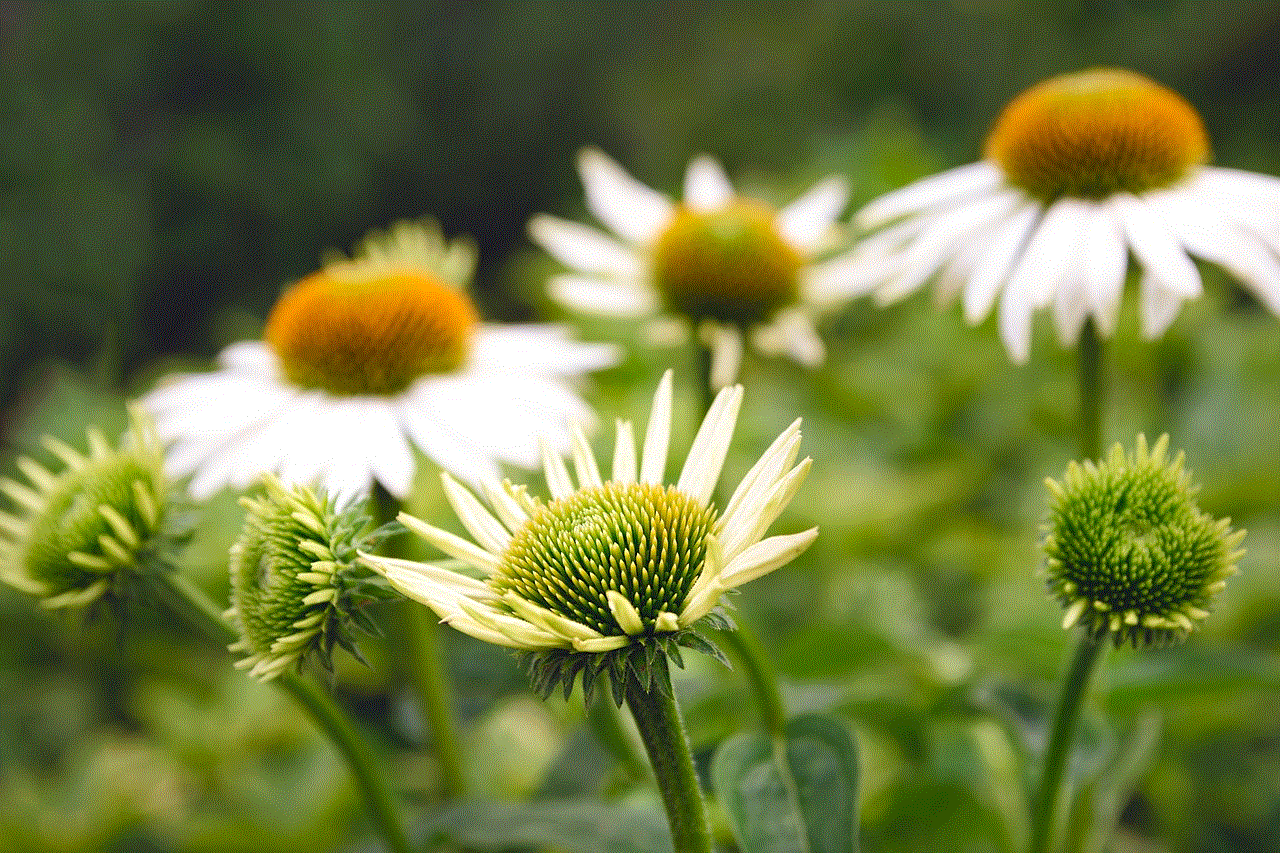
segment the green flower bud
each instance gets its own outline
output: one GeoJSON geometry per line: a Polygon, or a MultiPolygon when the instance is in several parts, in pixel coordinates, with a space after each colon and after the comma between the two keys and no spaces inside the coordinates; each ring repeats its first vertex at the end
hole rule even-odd
{"type": "Polygon", "coordinates": [[[249,669],[252,676],[266,682],[311,654],[332,674],[332,655],[335,645],[343,647],[362,661],[351,632],[352,625],[372,634],[378,629],[358,607],[373,598],[382,597],[382,580],[357,562],[357,548],[371,548],[399,527],[391,525],[366,533],[371,521],[360,503],[339,511],[333,501],[300,485],[289,489],[272,475],[263,477],[265,496],[240,499],[248,512],[241,534],[230,550],[231,607],[225,615],[239,626],[241,639],[228,648],[248,655],[235,666],[249,669]]]}
{"type": "Polygon", "coordinates": [[[163,451],[148,420],[131,410],[131,427],[121,448],[114,448],[96,427],[87,431],[89,451],[84,455],[56,438],[45,436],[42,442],[66,467],[57,473],[24,456],[16,462],[31,486],[8,479],[0,480],[0,488],[15,506],[11,512],[0,512],[0,580],[40,598],[48,609],[89,605],[109,594],[122,594],[130,579],[151,572],[170,571],[169,555],[187,539],[172,508],[171,485],[163,472],[163,451]]]}
{"type": "Polygon", "coordinates": [[[1217,520],[1199,510],[1193,499],[1196,489],[1191,485],[1181,452],[1169,462],[1167,434],[1149,449],[1144,436],[1138,436],[1134,453],[1127,455],[1117,443],[1103,464],[1070,462],[1062,481],[1045,481],[1053,498],[1044,546],[1049,590],[1065,607],[1064,629],[1080,623],[1095,639],[1110,636],[1117,645],[1158,646],[1180,642],[1207,617],[1212,597],[1225,586],[1225,579],[1236,572],[1244,531],[1231,531],[1228,519],[1217,520]]]}

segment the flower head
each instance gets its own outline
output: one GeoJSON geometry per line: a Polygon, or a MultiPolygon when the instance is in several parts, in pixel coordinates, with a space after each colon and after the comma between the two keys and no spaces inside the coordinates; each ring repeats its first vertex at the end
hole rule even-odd
{"type": "Polygon", "coordinates": [[[544,501],[509,483],[485,489],[492,512],[447,474],[442,475],[446,495],[475,543],[402,513],[401,521],[437,548],[476,571],[477,577],[444,567],[403,560],[365,556],[398,590],[435,610],[446,623],[479,639],[533,653],[535,686],[547,693],[559,685],[568,693],[580,671],[587,691],[597,675],[607,671],[619,703],[627,678],[652,671],[641,662],[661,652],[677,658],[679,645],[712,651],[693,627],[716,610],[725,592],[776,569],[804,551],[816,536],[816,529],[764,538],[764,533],[790,501],[809,470],[810,459],[795,463],[801,438],[798,420],[780,435],[750,471],[721,511],[710,501],[733,435],[742,396],[740,385],[722,390],[711,405],[675,484],[664,484],[672,411],[672,379],[669,371],[659,385],[640,454],[631,423],[619,420],[611,476],[606,481],[580,430],[573,435],[573,476],[560,458],[547,449],[543,460],[551,498],[544,501]]]}
{"type": "Polygon", "coordinates": [[[46,435],[42,442],[66,467],[55,473],[26,457],[16,463],[31,483],[30,487],[8,479],[0,480],[0,488],[14,504],[13,512],[0,512],[0,579],[42,599],[45,607],[57,608],[89,605],[109,593],[117,592],[133,577],[170,569],[169,557],[187,538],[181,517],[173,510],[171,485],[163,471],[163,452],[148,421],[137,411],[131,413],[131,427],[123,446],[115,449],[95,427],[88,431],[88,454],[82,454],[58,439],[46,435]]]}
{"type": "Polygon", "coordinates": [[[833,288],[848,295],[871,292],[885,304],[902,298],[936,276],[940,300],[960,295],[968,322],[982,321],[999,299],[998,331],[1015,362],[1028,358],[1033,312],[1049,305],[1063,345],[1074,342],[1089,317],[1104,335],[1115,329],[1130,253],[1141,268],[1140,316],[1144,336],[1156,338],[1172,323],[1183,301],[1201,294],[1201,278],[1189,255],[1216,263],[1238,278],[1275,314],[1280,308],[1280,178],[1205,165],[1211,148],[1197,112],[1179,95],[1139,74],[1103,67],[1052,78],[1019,95],[1003,110],[987,141],[984,160],[925,179],[877,199],[855,214],[858,226],[878,230],[847,255],[830,262],[833,288]]]}
{"type": "Polygon", "coordinates": [[[399,222],[385,233],[372,232],[351,258],[331,256],[323,268],[286,289],[268,317],[262,342],[240,342],[223,351],[219,372],[182,377],[152,392],[143,403],[155,413],[159,435],[173,441],[168,463],[175,473],[193,473],[191,492],[201,498],[226,485],[244,489],[263,472],[273,472],[289,483],[317,483],[341,501],[368,491],[375,480],[396,496],[406,495],[415,472],[414,447],[470,483],[499,477],[497,462],[536,467],[540,434],[567,451],[569,421],[589,420],[592,414],[570,384],[572,377],[612,364],[618,356],[613,346],[576,343],[558,326],[484,324],[463,288],[474,268],[475,250],[467,241],[446,242],[433,224],[399,222]]]}
{"type": "Polygon", "coordinates": [[[1152,448],[1141,434],[1131,455],[1117,443],[1103,464],[1071,462],[1061,482],[1046,480],[1052,501],[1045,545],[1049,591],[1065,606],[1064,629],[1080,623],[1094,637],[1110,636],[1117,645],[1152,646],[1181,641],[1207,617],[1212,596],[1225,587],[1225,579],[1236,572],[1244,531],[1230,531],[1229,520],[1216,520],[1198,509],[1189,475],[1183,468],[1183,454],[1168,460],[1168,436],[1162,436],[1152,448]]]}
{"type": "Polygon", "coordinates": [[[624,316],[642,316],[665,312],[693,323],[713,351],[713,383],[720,388],[734,381],[745,332],[762,352],[788,355],[806,365],[820,364],[826,352],[814,329],[812,316],[823,288],[821,268],[811,264],[814,256],[830,246],[835,221],[848,199],[844,179],[828,178],[780,212],[757,200],[736,195],[719,163],[707,156],[696,157],[687,167],[683,202],[675,202],[635,180],[610,158],[592,147],[581,152],[578,163],[590,211],[621,239],[544,214],[530,221],[531,237],[575,273],[555,277],[549,286],[555,299],[579,311],[624,316]]]}
{"type": "Polygon", "coordinates": [[[382,594],[381,580],[357,562],[357,548],[373,548],[390,530],[369,531],[370,519],[359,505],[339,511],[331,501],[302,486],[287,488],[274,475],[263,476],[264,496],[240,499],[248,511],[241,534],[230,550],[230,584],[231,606],[226,616],[238,624],[242,638],[229,648],[248,655],[236,664],[265,682],[311,654],[331,673],[334,645],[339,645],[359,657],[351,632],[352,625],[372,633],[377,631],[358,606],[382,594]]]}

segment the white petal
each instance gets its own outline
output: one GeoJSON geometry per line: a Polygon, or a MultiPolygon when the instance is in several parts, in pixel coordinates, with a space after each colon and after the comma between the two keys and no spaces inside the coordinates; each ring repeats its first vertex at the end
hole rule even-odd
{"type": "Polygon", "coordinates": [[[618,363],[622,351],[613,344],[587,343],[574,340],[570,328],[559,325],[537,324],[482,324],[476,329],[467,371],[473,373],[480,367],[504,373],[516,372],[567,376],[578,375],[610,367],[618,363]]]}
{"type": "Polygon", "coordinates": [[[637,280],[615,280],[573,275],[559,275],[548,281],[548,292],[555,301],[581,313],[614,317],[638,317],[655,313],[661,305],[654,291],[637,280]]]}
{"type": "Polygon", "coordinates": [[[1140,304],[1141,332],[1144,337],[1150,340],[1160,337],[1173,322],[1185,298],[1181,295],[1165,288],[1159,279],[1148,271],[1144,271],[1140,284],[1140,304]]]}
{"type": "Polygon", "coordinates": [[[673,402],[673,371],[669,369],[664,374],[655,393],[650,416],[646,429],[640,467],[640,481],[646,483],[662,483],[665,471],[668,448],[670,438],[673,402]]]}
{"type": "Polygon", "coordinates": [[[833,176],[822,181],[778,213],[776,224],[781,236],[804,254],[811,255],[824,248],[829,240],[835,222],[847,203],[849,191],[847,182],[843,178],[833,176]]]}
{"type": "Polygon", "coordinates": [[[1084,236],[1084,247],[1080,261],[1084,287],[1087,293],[1091,312],[1103,334],[1109,336],[1114,332],[1124,285],[1128,260],[1121,222],[1113,204],[1107,201],[1096,206],[1084,236]]]}
{"type": "Polygon", "coordinates": [[[684,203],[694,210],[705,211],[721,208],[733,199],[735,194],[731,184],[719,162],[708,155],[699,155],[692,160],[687,167],[684,184],[684,203]]]}
{"type": "Polygon", "coordinates": [[[1183,247],[1162,220],[1162,214],[1142,199],[1126,193],[1116,195],[1112,200],[1113,207],[1119,214],[1129,246],[1145,272],[1162,282],[1162,289],[1193,299],[1201,294],[1201,282],[1199,274],[1183,247]]]}
{"type": "Polygon", "coordinates": [[[1091,207],[1078,199],[1061,198],[1048,208],[1028,243],[1025,251],[1010,273],[1008,288],[1026,292],[1036,308],[1048,305],[1069,274],[1070,265],[1080,250],[1085,227],[1090,218],[1091,207]]]}
{"type": "Polygon", "coordinates": [[[1082,330],[1090,308],[1088,294],[1082,283],[1071,281],[1058,288],[1053,305],[1053,317],[1059,340],[1064,347],[1069,347],[1077,341],[1082,330]]]}
{"type": "Polygon", "coordinates": [[[1264,305],[1275,314],[1280,314],[1280,259],[1256,237],[1233,222],[1216,217],[1193,199],[1168,192],[1158,196],[1154,194],[1148,198],[1156,204],[1170,226],[1190,252],[1220,265],[1245,284],[1264,305]]]}
{"type": "Polygon", "coordinates": [[[654,238],[670,219],[673,205],[667,197],[636,180],[615,161],[596,148],[591,147],[581,150],[578,159],[578,167],[584,187],[587,207],[593,215],[618,235],[635,244],[646,244],[654,238]]]}
{"type": "Polygon", "coordinates": [[[771,355],[786,355],[798,363],[811,368],[821,365],[825,359],[826,349],[815,328],[812,319],[804,309],[795,308],[782,311],[769,323],[756,326],[751,331],[752,345],[757,351],[771,355]]]}
{"type": "Polygon", "coordinates": [[[550,254],[566,266],[583,272],[604,274],[633,279],[641,276],[641,265],[634,251],[610,236],[588,226],[540,213],[531,219],[528,225],[530,236],[550,254]]]}
{"type": "MultiPolygon", "coordinates": [[[[403,498],[410,491],[415,471],[415,462],[396,408],[390,403],[377,399],[362,401],[354,413],[358,419],[353,425],[353,437],[358,437],[370,456],[370,464],[374,476],[394,497],[403,498]]],[[[334,441],[341,440],[335,436],[334,441]]]]}
{"type": "Polygon", "coordinates": [[[710,352],[711,362],[708,379],[710,387],[714,390],[719,390],[734,382],[741,364],[743,353],[743,342],[741,333],[737,327],[708,320],[700,324],[698,330],[700,339],[710,352]]]}
{"type": "Polygon", "coordinates": [[[900,253],[927,223],[927,219],[912,219],[892,226],[865,238],[852,250],[821,263],[811,266],[805,280],[807,301],[817,305],[827,305],[869,292],[893,275],[899,263],[900,253]]]}
{"type": "Polygon", "coordinates": [[[807,549],[817,537],[818,529],[812,528],[806,531],[794,534],[774,536],[759,542],[746,549],[728,563],[720,576],[720,583],[730,589],[734,588],[758,578],[793,560],[807,549]]]}
{"type": "Polygon", "coordinates": [[[1020,364],[1025,363],[1029,355],[1031,335],[1032,317],[1036,306],[1028,289],[1033,283],[1024,276],[1022,286],[1015,288],[1011,284],[1004,289],[998,313],[998,327],[1001,338],[1013,361],[1020,364]]]}
{"type": "Polygon", "coordinates": [[[1002,221],[1020,206],[1021,201],[1018,195],[1006,191],[976,196],[954,208],[928,217],[916,237],[903,251],[899,258],[894,277],[877,289],[875,294],[878,304],[885,305],[907,296],[931,277],[946,260],[958,253],[975,232],[992,223],[1002,221]]]}
{"type": "Polygon", "coordinates": [[[875,228],[902,216],[993,189],[1003,184],[1003,176],[998,167],[985,161],[979,161],[920,180],[884,195],[864,206],[854,217],[855,224],[862,228],[875,228]]]}
{"type": "MultiPolygon", "coordinates": [[[[1280,240],[1280,179],[1274,176],[1218,167],[1207,167],[1201,169],[1188,183],[1188,192],[1210,198],[1219,209],[1265,236],[1270,235],[1273,241],[1280,240]]],[[[1280,245],[1272,241],[1272,247],[1280,251],[1280,245]]]]}
{"type": "Polygon", "coordinates": [[[441,472],[441,481],[446,497],[459,519],[478,544],[494,555],[504,552],[511,539],[511,533],[479,501],[469,490],[459,484],[446,472],[441,472]]]}
{"type": "Polygon", "coordinates": [[[636,446],[633,427],[630,421],[626,421],[619,419],[616,423],[616,438],[612,470],[612,481],[621,484],[633,483],[637,477],[637,461],[636,446]]]}
{"type": "Polygon", "coordinates": [[[989,239],[987,253],[984,260],[976,267],[962,294],[963,309],[966,320],[974,325],[989,313],[997,295],[1024,249],[1028,239],[1040,217],[1041,211],[1037,204],[1026,204],[1010,217],[989,239]]]}
{"type": "Polygon", "coordinates": [[[227,369],[245,372],[261,376],[269,376],[276,377],[280,376],[278,358],[268,345],[261,341],[241,341],[229,345],[219,353],[218,362],[227,369]]]}
{"type": "Polygon", "coordinates": [[[447,391],[449,386],[428,379],[418,383],[399,404],[402,422],[412,441],[430,459],[459,478],[474,485],[486,482],[499,482],[501,477],[492,455],[478,446],[468,434],[466,421],[459,422],[457,403],[447,391]]]}
{"type": "Polygon", "coordinates": [[[697,433],[677,483],[677,489],[692,497],[700,505],[705,506],[710,498],[720,474],[734,433],[743,395],[743,386],[735,385],[719,392],[713,401],[697,433]]]}

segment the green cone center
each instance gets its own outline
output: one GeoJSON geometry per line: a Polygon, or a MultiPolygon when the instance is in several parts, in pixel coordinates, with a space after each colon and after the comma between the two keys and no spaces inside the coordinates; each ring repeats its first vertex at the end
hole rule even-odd
{"type": "Polygon", "coordinates": [[[697,211],[681,206],[653,245],[652,275],[655,286],[669,309],[698,321],[708,319],[746,327],[769,320],[780,310],[798,301],[799,277],[804,261],[799,252],[782,238],[775,225],[776,215],[772,209],[756,201],[738,198],[723,208],[711,211],[697,211]]]}
{"type": "Polygon", "coordinates": [[[626,634],[609,609],[606,593],[611,590],[620,594],[636,608],[648,628],[662,612],[678,613],[704,565],[707,539],[717,515],[713,508],[700,506],[694,499],[670,486],[637,483],[627,484],[608,483],[601,487],[586,489],[547,504],[516,533],[503,556],[500,572],[489,581],[500,594],[510,592],[607,635],[626,634]]]}

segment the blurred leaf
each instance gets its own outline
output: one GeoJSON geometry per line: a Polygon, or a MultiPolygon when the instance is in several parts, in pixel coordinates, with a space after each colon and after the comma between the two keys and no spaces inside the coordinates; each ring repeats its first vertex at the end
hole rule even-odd
{"type": "Polygon", "coordinates": [[[1162,725],[1160,715],[1152,710],[1140,718],[1119,744],[1101,772],[1078,788],[1067,823],[1067,849],[1073,853],[1104,853],[1119,823],[1123,810],[1142,778],[1150,768],[1156,757],[1162,725]]]}
{"type": "Polygon", "coordinates": [[[714,758],[712,770],[713,787],[732,824],[743,853],[856,853],[858,846],[857,793],[858,765],[856,748],[846,726],[835,718],[808,714],[789,721],[781,741],[762,734],[741,735],[724,744],[714,758]]]}
{"type": "Polygon", "coordinates": [[[1114,667],[1108,676],[1108,705],[1117,708],[1172,701],[1185,701],[1188,696],[1226,695],[1239,691],[1280,691],[1280,655],[1245,648],[1192,643],[1187,645],[1165,650],[1148,652],[1114,667]]]}
{"type": "Polygon", "coordinates": [[[423,837],[429,841],[446,841],[474,851],[504,851],[516,847],[550,848],[569,853],[670,853],[671,845],[669,829],[660,814],[590,801],[569,800],[520,803],[485,801],[464,802],[446,808],[429,816],[423,837]]]}

